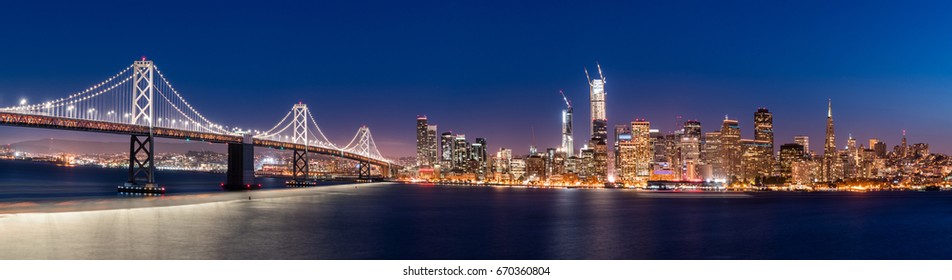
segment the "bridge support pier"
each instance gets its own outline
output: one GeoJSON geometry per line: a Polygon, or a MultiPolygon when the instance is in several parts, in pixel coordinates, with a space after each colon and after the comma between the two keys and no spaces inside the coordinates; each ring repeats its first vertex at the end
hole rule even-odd
{"type": "Polygon", "coordinates": [[[306,150],[301,150],[295,149],[293,152],[293,158],[292,179],[296,182],[301,182],[308,181],[309,173],[309,163],[306,150]]]}
{"type": "Polygon", "coordinates": [[[129,180],[123,185],[118,187],[118,192],[131,193],[139,193],[160,194],[165,193],[165,188],[157,186],[154,179],[155,170],[154,159],[154,137],[151,134],[147,135],[131,135],[130,143],[129,172],[129,180]]]}
{"type": "Polygon", "coordinates": [[[286,182],[286,186],[295,186],[299,187],[304,186],[312,186],[317,185],[315,181],[309,179],[309,161],[307,157],[307,151],[305,150],[293,149],[292,166],[292,180],[286,182]]]}
{"type": "Polygon", "coordinates": [[[370,163],[367,161],[360,161],[358,164],[358,181],[363,182],[372,180],[371,176],[371,172],[372,168],[370,163]]]}
{"type": "Polygon", "coordinates": [[[262,186],[255,183],[254,166],[254,146],[250,135],[243,136],[243,143],[228,143],[228,164],[226,176],[226,182],[221,185],[226,190],[241,190],[258,189],[262,186]]]}

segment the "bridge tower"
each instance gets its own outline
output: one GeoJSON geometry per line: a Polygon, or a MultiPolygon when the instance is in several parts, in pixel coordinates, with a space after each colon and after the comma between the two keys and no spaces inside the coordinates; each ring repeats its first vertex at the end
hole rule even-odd
{"type": "Polygon", "coordinates": [[[154,155],[153,112],[154,75],[155,69],[152,61],[147,60],[143,57],[142,61],[135,61],[133,65],[132,82],[132,103],[129,124],[147,126],[149,131],[131,134],[130,144],[129,173],[129,180],[118,190],[128,192],[155,193],[164,193],[164,189],[155,185],[154,174],[155,174],[154,155]]]}
{"type": "Polygon", "coordinates": [[[292,143],[303,145],[305,149],[299,149],[295,148],[293,151],[293,163],[292,178],[295,183],[303,183],[308,181],[309,171],[309,162],[307,157],[308,135],[308,125],[307,121],[309,112],[306,104],[298,103],[293,106],[292,111],[293,116],[292,123],[293,128],[292,143]]]}
{"type": "Polygon", "coordinates": [[[371,176],[372,166],[369,159],[373,156],[373,151],[375,151],[375,146],[373,143],[372,136],[368,127],[363,125],[358,131],[356,138],[357,141],[351,151],[368,159],[364,160],[359,160],[358,166],[358,180],[370,180],[371,176]]]}

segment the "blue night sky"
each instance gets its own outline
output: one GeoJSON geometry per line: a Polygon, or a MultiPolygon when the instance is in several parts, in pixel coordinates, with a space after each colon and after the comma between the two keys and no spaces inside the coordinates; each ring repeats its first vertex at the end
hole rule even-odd
{"type": "MultiPolygon", "coordinates": [[[[367,2],[363,1],[271,3],[267,1],[222,4],[125,1],[95,4],[73,2],[15,1],[0,11],[0,106],[14,105],[22,97],[35,102],[65,96],[108,78],[144,54],[154,60],[181,93],[211,120],[235,126],[269,129],[299,100],[309,104],[326,135],[344,145],[362,124],[369,125],[382,152],[387,155],[413,155],[415,116],[424,113],[443,130],[488,139],[491,152],[505,146],[525,154],[533,137],[540,148],[558,146],[562,100],[557,91],[564,89],[576,106],[576,144],[580,146],[589,136],[588,88],[582,69],[600,62],[607,77],[607,109],[610,126],[643,117],[663,131],[675,130],[675,116],[700,120],[704,131],[718,130],[725,114],[740,121],[744,138],[752,138],[753,114],[759,106],[774,112],[777,145],[790,142],[795,134],[809,135],[814,152],[822,148],[827,98],[832,98],[838,146],[845,146],[848,132],[862,143],[875,136],[892,146],[898,144],[902,129],[908,130],[910,143],[929,142],[934,152],[952,153],[952,120],[947,111],[952,103],[952,2],[872,1],[541,1],[537,2],[489,1],[367,2]]],[[[1,127],[0,143],[49,137],[81,139],[103,137],[90,134],[1,127]]]]}

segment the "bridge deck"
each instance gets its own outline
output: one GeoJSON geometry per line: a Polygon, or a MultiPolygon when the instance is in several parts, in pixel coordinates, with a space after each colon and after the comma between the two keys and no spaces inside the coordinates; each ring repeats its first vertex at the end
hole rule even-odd
{"type": "MultiPolygon", "coordinates": [[[[8,112],[0,112],[0,125],[65,130],[127,135],[149,135],[149,126],[108,122],[65,118],[41,115],[23,114],[8,112]]],[[[154,137],[201,141],[215,143],[230,143],[235,144],[242,143],[242,136],[199,132],[168,128],[154,127],[152,131],[154,137]]],[[[307,146],[307,152],[335,156],[347,159],[365,162],[382,167],[400,167],[388,162],[344,151],[313,146],[307,146]]],[[[254,146],[289,150],[304,149],[306,145],[271,140],[253,139],[254,146]]]]}

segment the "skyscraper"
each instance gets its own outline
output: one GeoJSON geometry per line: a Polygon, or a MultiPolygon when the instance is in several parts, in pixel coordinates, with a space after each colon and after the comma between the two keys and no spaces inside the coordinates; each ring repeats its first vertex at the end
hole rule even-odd
{"type": "Polygon", "coordinates": [[[633,145],[631,162],[634,166],[633,167],[634,174],[627,175],[634,178],[628,179],[637,184],[646,183],[652,171],[651,164],[654,157],[654,148],[652,144],[650,124],[646,119],[631,121],[631,141],[633,145]]]}
{"type": "Polygon", "coordinates": [[[617,124],[614,128],[614,136],[615,134],[614,143],[614,171],[615,177],[620,178],[622,177],[621,162],[621,142],[631,141],[631,130],[628,124],[617,124]]]}
{"type": "Polygon", "coordinates": [[[487,145],[485,138],[476,138],[475,142],[471,146],[472,151],[470,157],[475,162],[474,171],[482,178],[486,178],[488,158],[487,145]]]}
{"type": "Polygon", "coordinates": [[[462,172],[466,172],[469,167],[470,151],[470,144],[468,143],[464,134],[458,134],[454,136],[453,145],[453,151],[452,155],[454,164],[454,169],[457,169],[462,172]]]}
{"type": "Polygon", "coordinates": [[[452,132],[445,132],[441,134],[441,158],[440,156],[441,164],[441,169],[452,169],[456,167],[453,159],[453,155],[455,148],[455,138],[452,132]]]}
{"type": "Polygon", "coordinates": [[[838,158],[836,152],[834,126],[832,115],[832,111],[831,98],[828,102],[828,116],[827,120],[825,144],[823,158],[823,170],[822,175],[823,181],[828,182],[834,181],[834,165],[838,158]]]}
{"type": "Polygon", "coordinates": [[[428,120],[426,116],[417,116],[417,165],[423,167],[428,167],[437,163],[437,148],[436,129],[436,125],[428,125],[428,120]]]}
{"type": "Polygon", "coordinates": [[[683,174],[682,179],[687,180],[700,180],[701,178],[697,168],[700,163],[701,145],[701,123],[695,120],[691,120],[684,123],[683,132],[679,145],[680,145],[681,167],[683,174]]]}
{"type": "Polygon", "coordinates": [[[597,66],[599,75],[599,79],[591,79],[586,68],[585,70],[586,77],[590,86],[591,114],[592,121],[591,126],[591,138],[589,142],[589,147],[593,149],[592,163],[594,164],[591,176],[596,182],[604,182],[607,178],[608,163],[607,130],[607,121],[605,109],[605,100],[606,92],[604,86],[606,80],[598,63],[597,66]]]}
{"type": "Polygon", "coordinates": [[[754,140],[766,141],[770,151],[773,152],[774,145],[774,141],[773,118],[772,113],[768,109],[764,108],[759,108],[754,115],[755,132],[755,136],[754,140]]]}
{"type": "Polygon", "coordinates": [[[606,81],[599,64],[596,63],[598,69],[599,77],[596,79],[591,79],[586,68],[585,70],[586,77],[590,86],[591,118],[592,123],[591,130],[591,137],[607,140],[607,129],[606,106],[606,92],[604,88],[606,81]]]}
{"type": "Polygon", "coordinates": [[[742,166],[741,159],[742,154],[740,140],[740,136],[741,134],[738,122],[737,120],[731,120],[725,117],[720,131],[721,159],[725,173],[725,178],[730,179],[740,176],[742,166]]]}
{"type": "Polygon", "coordinates": [[[804,148],[802,145],[795,143],[789,143],[781,145],[780,150],[780,176],[786,178],[790,178],[794,175],[792,169],[795,162],[804,161],[804,148]]]}
{"type": "Polygon", "coordinates": [[[711,132],[706,132],[702,141],[701,156],[701,160],[704,165],[705,166],[700,175],[703,180],[725,179],[726,178],[721,155],[721,133],[716,131],[711,132]]]}
{"type": "Polygon", "coordinates": [[[560,89],[560,92],[566,104],[566,108],[562,110],[562,127],[561,144],[561,148],[564,153],[566,158],[574,156],[574,146],[573,123],[573,108],[570,102],[562,91],[560,89]]]}
{"type": "Polygon", "coordinates": [[[901,158],[905,159],[906,158],[908,157],[908,146],[906,136],[906,131],[904,130],[902,130],[901,149],[901,158]]]}

